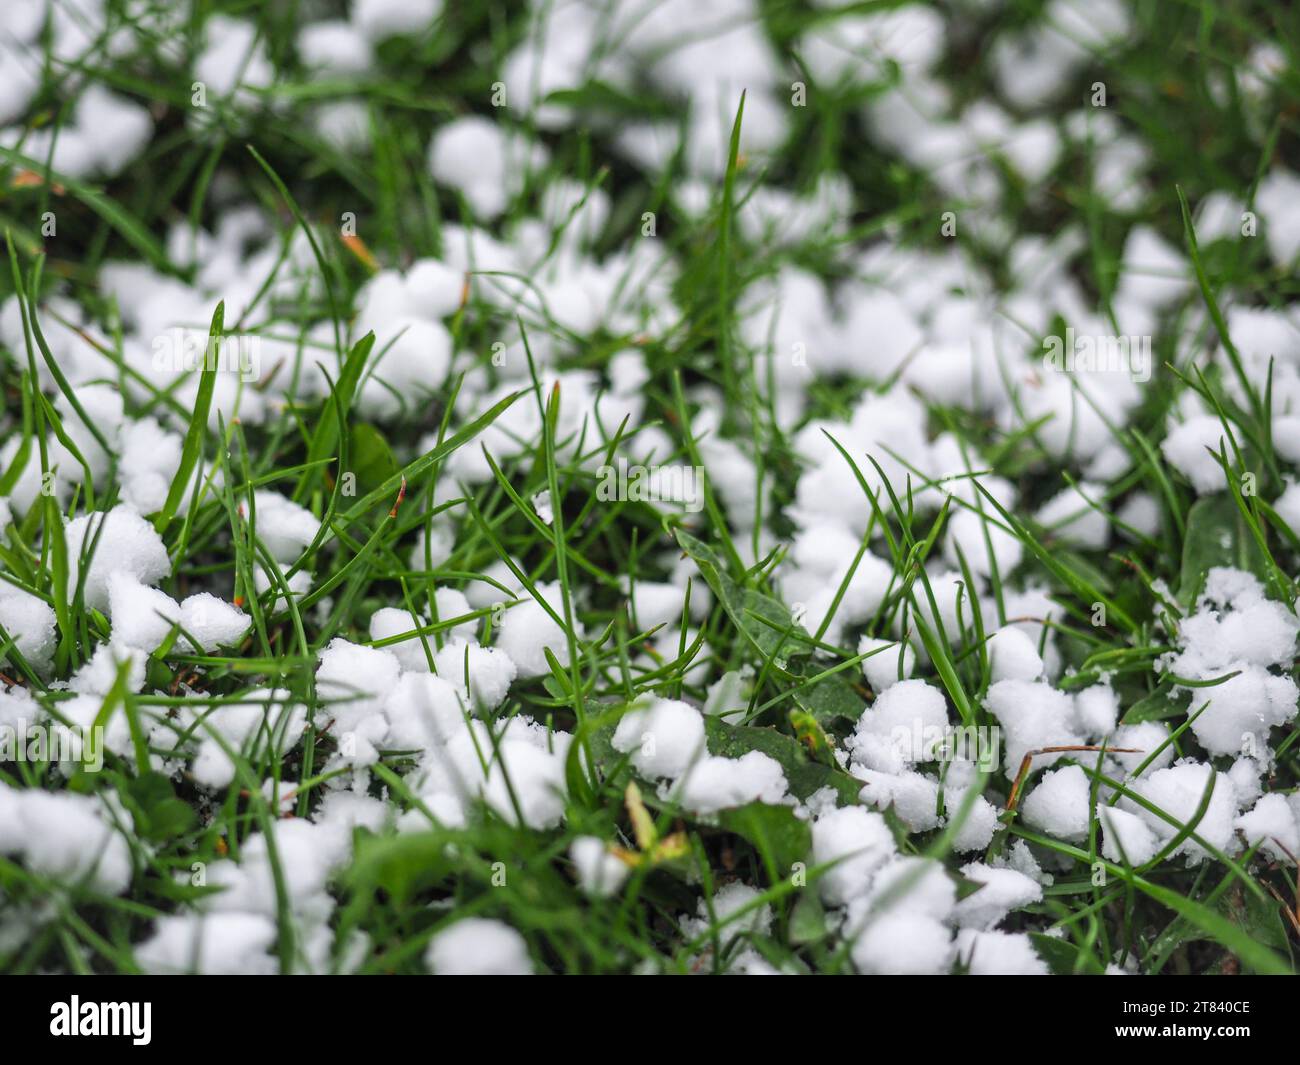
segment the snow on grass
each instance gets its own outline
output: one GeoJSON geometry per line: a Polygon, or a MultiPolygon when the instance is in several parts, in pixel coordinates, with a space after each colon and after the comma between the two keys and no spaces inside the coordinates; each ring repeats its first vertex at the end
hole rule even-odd
{"type": "Polygon", "coordinates": [[[1206,48],[1210,10],[1053,0],[1034,13],[996,5],[533,2],[516,11],[427,0],[343,0],[288,20],[235,4],[183,18],[163,6],[12,0],[0,15],[0,227],[7,238],[0,307],[0,964],[12,971],[291,972],[1143,973],[1292,970],[1296,929],[1283,918],[1300,848],[1296,579],[1300,542],[1300,321],[1289,282],[1300,248],[1294,85],[1283,19],[1250,7],[1206,48]]]}

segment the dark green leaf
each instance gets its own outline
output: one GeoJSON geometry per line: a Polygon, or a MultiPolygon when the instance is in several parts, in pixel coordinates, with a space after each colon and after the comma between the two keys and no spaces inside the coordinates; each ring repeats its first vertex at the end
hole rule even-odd
{"type": "Polygon", "coordinates": [[[1249,571],[1266,582],[1268,577],[1266,564],[1232,497],[1227,492],[1199,499],[1189,510],[1180,577],[1179,599],[1190,608],[1201,589],[1208,570],[1216,566],[1230,566],[1249,571]]]}

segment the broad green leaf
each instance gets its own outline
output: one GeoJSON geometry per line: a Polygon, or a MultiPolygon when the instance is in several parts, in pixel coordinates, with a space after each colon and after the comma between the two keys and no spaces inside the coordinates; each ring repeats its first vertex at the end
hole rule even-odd
{"type": "Polygon", "coordinates": [[[444,877],[449,867],[446,858],[447,838],[442,832],[431,831],[389,836],[360,835],[356,840],[354,861],[346,876],[353,893],[370,893],[382,889],[398,905],[407,902],[419,891],[433,886],[444,877]]]}
{"type": "Polygon", "coordinates": [[[1105,972],[1104,968],[1098,965],[1094,957],[1080,950],[1076,944],[1065,938],[1059,938],[1031,931],[1030,936],[1035,950],[1048,965],[1054,975],[1074,975],[1078,974],[1099,975],[1105,972]]]}
{"type": "MultiPolygon", "coordinates": [[[[851,724],[857,721],[866,709],[866,702],[851,685],[846,671],[826,677],[807,687],[796,691],[793,697],[794,701],[824,726],[839,722],[851,724]]],[[[860,667],[853,667],[853,676],[860,676],[860,667]]]]}
{"type": "Polygon", "coordinates": [[[740,836],[753,845],[778,877],[787,876],[794,863],[806,860],[811,848],[811,830],[807,822],[800,820],[789,806],[774,806],[756,802],[720,813],[719,822],[722,827],[740,836]]]}
{"type": "Polygon", "coordinates": [[[1122,723],[1127,725],[1150,721],[1166,720],[1184,714],[1188,708],[1171,697],[1172,685],[1166,683],[1132,705],[1124,715],[1122,723]]]}
{"type": "Polygon", "coordinates": [[[1255,940],[1283,953],[1288,951],[1288,936],[1276,900],[1272,898],[1261,899],[1248,892],[1233,890],[1222,896],[1214,907],[1216,911],[1243,929],[1255,940]]]}
{"type": "Polygon", "coordinates": [[[775,654],[779,647],[786,656],[803,650],[807,646],[784,635],[794,622],[789,610],[776,599],[740,585],[727,575],[721,561],[713,550],[683,530],[677,529],[676,534],[680,546],[693,560],[732,621],[764,659],[775,654]]]}
{"type": "Polygon", "coordinates": [[[794,946],[801,946],[821,941],[829,934],[825,911],[818,896],[817,890],[813,888],[801,893],[792,911],[789,926],[789,939],[794,946]]]}
{"type": "Polygon", "coordinates": [[[1200,498],[1189,510],[1186,537],[1184,541],[1179,591],[1179,599],[1190,608],[1199,593],[1209,569],[1218,566],[1230,566],[1250,572],[1267,582],[1267,566],[1232,497],[1226,493],[1200,498]]]}
{"type": "Polygon", "coordinates": [[[380,431],[371,425],[362,423],[351,428],[350,435],[350,451],[349,464],[357,479],[357,488],[364,493],[373,491],[399,471],[400,467],[386,439],[380,431]]]}
{"type": "Polygon", "coordinates": [[[863,785],[847,773],[809,760],[794,738],[769,728],[730,725],[709,717],[706,721],[707,746],[712,755],[738,758],[752,751],[759,751],[775,759],[784,769],[791,793],[801,800],[826,786],[834,788],[841,804],[855,803],[863,785]]]}

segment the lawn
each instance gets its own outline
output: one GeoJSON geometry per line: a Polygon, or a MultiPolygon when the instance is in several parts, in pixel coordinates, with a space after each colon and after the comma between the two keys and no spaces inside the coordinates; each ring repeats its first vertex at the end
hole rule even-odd
{"type": "Polygon", "coordinates": [[[1207,0],[952,0],[935,4],[770,0],[536,0],[532,4],[427,0],[5,0],[0,17],[0,972],[16,973],[1151,974],[1294,973],[1300,942],[1300,695],[1296,657],[1300,529],[1300,13],[1280,4],[1207,0]]]}

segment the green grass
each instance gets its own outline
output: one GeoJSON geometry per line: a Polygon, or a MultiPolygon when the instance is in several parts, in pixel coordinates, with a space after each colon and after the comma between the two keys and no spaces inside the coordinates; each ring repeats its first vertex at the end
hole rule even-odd
{"type": "MultiPolygon", "coordinates": [[[[781,760],[796,794],[854,784],[800,746],[789,712],[804,711],[837,747],[870,702],[855,648],[825,643],[826,625],[799,630],[770,577],[784,547],[770,555],[734,526],[712,483],[698,518],[668,519],[641,503],[599,501],[591,470],[646,424],[665,428],[677,451],[656,461],[701,465],[697,385],[721,390],[723,427],[755,460],[764,520],[784,538],[800,464],[774,410],[761,362],[737,329],[740,295],[789,261],[830,279],[846,271],[837,245],[888,230],[902,244],[936,248],[939,214],[953,208],[928,176],[880,150],[864,132],[862,90],[812,90],[785,148],[765,170],[739,156],[740,98],[727,168],[705,216],[693,223],[671,208],[681,166],[656,182],[614,157],[597,123],[544,135],[553,158],[500,225],[529,216],[547,180],[560,175],[609,191],[614,210],[597,247],[616,252],[637,239],[645,209],[683,268],[673,292],[681,319],[658,337],[572,336],[545,321],[522,321],[473,299],[452,322],[458,351],[489,353],[492,343],[554,334],[566,367],[601,368],[623,346],[638,345],[651,371],[643,426],[583,426],[574,438],[557,437],[563,394],[533,385],[470,417],[451,418],[457,381],[411,418],[383,426],[364,421],[354,405],[374,337],[346,348],[346,321],[369,268],[337,238],[337,218],[355,211],[367,247],[385,267],[439,253],[443,223],[461,219],[464,206],[427,176],[428,134],[451,113],[486,112],[493,72],[468,57],[478,44],[499,55],[527,31],[518,4],[452,5],[437,35],[384,45],[377,75],[338,87],[291,76],[266,94],[285,105],[250,120],[219,107],[207,132],[185,125],[187,94],[158,55],[128,64],[94,45],[78,69],[161,110],[147,154],[105,187],[59,176],[18,149],[0,149],[0,216],[12,269],[0,273],[0,296],[20,295],[27,350],[0,352],[5,427],[48,472],[47,433],[66,441],[69,417],[35,386],[43,364],[90,433],[97,431],[49,356],[42,299],[61,284],[106,327],[105,380],[126,378],[116,311],[94,284],[104,262],[139,257],[178,277],[161,237],[174,219],[216,223],[213,176],[219,171],[283,227],[307,232],[326,298],[276,306],[265,329],[300,339],[313,322],[331,321],[336,351],[312,351],[329,369],[332,395],[254,426],[209,423],[210,372],[192,410],[159,388],[131,413],[165,415],[188,428],[181,468],[155,521],[173,561],[170,594],[209,588],[243,603],[253,622],[245,644],[229,654],[185,654],[170,641],[151,657],[143,694],[118,679],[101,716],[126,715],[137,757],[65,779],[50,764],[0,764],[9,786],[115,794],[134,819],[132,888],[116,898],[48,880],[0,856],[0,921],[28,922],[29,934],[0,949],[0,971],[136,971],[133,950],[160,916],[183,910],[210,890],[190,882],[193,869],[235,856],[255,832],[274,840],[277,811],[261,792],[264,780],[295,782],[294,814],[309,815],[328,781],[319,769],[337,746],[315,679],[316,656],[336,636],[367,644],[369,615],[384,605],[431,613],[434,588],[477,581],[492,562],[509,560],[528,597],[540,582],[558,581],[569,662],[538,681],[515,684],[494,725],[520,714],[576,735],[564,824],[538,833],[486,813],[464,830],[438,824],[401,836],[356,832],[353,860],[332,879],[334,960],[341,969],[353,934],[365,933],[360,972],[418,972],[430,938],[467,914],[501,918],[523,933],[540,968],[572,973],[721,971],[744,946],[794,972],[851,972],[852,964],[817,895],[818,868],[791,878],[808,853],[809,829],[786,810],[752,807],[698,819],[662,797],[608,743],[616,719],[642,694],[705,701],[688,672],[704,658],[711,680],[744,669],[753,679],[742,724],[709,724],[713,753],[760,749],[781,760]],[[273,714],[237,763],[236,783],[213,797],[187,778],[140,772],[140,717],[182,705],[182,683],[204,693],[213,714],[275,686],[308,711],[304,741],[281,753],[273,714]],[[788,250],[746,243],[734,217],[762,181],[809,191],[824,173],[848,175],[855,200],[847,231],[788,250]],[[690,597],[712,592],[707,620],[648,668],[634,664],[652,637],[632,614],[625,584],[664,579],[666,554],[694,560],[690,597]],[[445,464],[514,403],[537,405],[542,437],[468,492],[452,483],[445,464]],[[264,487],[290,495],[322,518],[321,534],[292,567],[275,566],[257,535],[253,491],[264,487]],[[575,885],[566,850],[577,835],[596,835],[643,858],[613,899],[589,899],[575,885]],[[303,100],[336,94],[364,102],[372,119],[372,151],[342,156],[298,120],[303,100]],[[767,935],[733,934],[742,913],[692,936],[680,921],[728,880],[754,884],[776,915],[767,935]],[[460,521],[452,553],[436,567],[409,558],[416,536],[448,515],[460,521]],[[286,605],[283,584],[302,569],[314,573],[311,593],[286,605]],[[654,830],[638,833],[628,786],[637,782],[654,830]],[[56,209],[60,235],[43,242],[32,219],[56,209]],[[556,520],[542,524],[528,501],[547,490],[556,520]],[[252,574],[269,567],[275,587],[257,596],[252,574]],[[340,473],[356,473],[358,494],[342,494],[340,473]]],[[[1134,41],[1081,70],[1072,100],[1104,78],[1114,117],[1150,151],[1140,208],[1121,212],[1094,190],[1087,147],[1070,150],[1034,196],[1008,174],[1008,215],[1020,234],[1083,224],[1089,244],[1075,271],[1089,293],[1108,306],[1127,228],[1147,223],[1190,255],[1198,289],[1157,332],[1157,371],[1132,422],[1113,432],[1131,467],[1094,505],[1118,528],[1117,501],[1140,488],[1159,502],[1160,529],[1096,554],[1075,550],[1027,515],[1080,475],[1052,460],[1033,427],[1011,433],[962,409],[932,409],[931,428],[955,433],[974,473],[995,472],[1015,484],[1023,504],[1013,514],[985,491],[973,505],[1024,543],[1025,562],[976,599],[967,574],[962,634],[939,625],[925,568],[956,505],[918,514],[911,496],[930,486],[922,473],[871,492],[878,469],[841,447],[873,509],[866,548],[893,563],[895,582],[868,631],[883,633],[905,616],[934,664],[927,673],[963,723],[988,724],[986,636],[1006,620],[1003,589],[1043,582],[1063,611],[1052,626],[1075,685],[1108,675],[1129,718],[1170,691],[1153,665],[1208,565],[1242,565],[1293,607],[1300,537],[1268,505],[1285,486],[1268,419],[1270,398],[1247,382],[1220,308],[1227,302],[1283,307],[1300,292],[1293,272],[1271,265],[1261,239],[1197,245],[1190,211],[1212,189],[1252,192],[1273,162],[1300,168],[1297,14],[1266,4],[1163,1],[1133,4],[1134,41]],[[1168,412],[1188,388],[1205,395],[1236,442],[1221,456],[1232,490],[1201,502],[1158,452],[1168,412]],[[1276,41],[1291,59],[1267,114],[1254,113],[1235,81],[1244,56],[1259,42],[1276,41]],[[1201,373],[1202,352],[1217,331],[1249,405],[1232,402],[1220,367],[1201,373]],[[1244,472],[1257,474],[1258,495],[1240,491],[1244,472]],[[1089,623],[1093,603],[1106,604],[1106,624],[1089,623]]],[[[1002,927],[1028,931],[1055,972],[1097,973],[1126,955],[1145,973],[1294,972],[1300,939],[1281,911],[1297,897],[1296,869],[1218,853],[1196,869],[1165,861],[1136,868],[1101,860],[1096,822],[1086,845],[1061,844],[1007,815],[988,856],[1023,838],[1059,858],[1052,887],[1002,927]]],[[[59,616],[56,677],[68,677],[111,631],[72,582],[61,518],[118,500],[116,456],[105,479],[81,478],[66,506],[46,497],[0,536],[4,580],[38,594],[59,616]]],[[[990,91],[979,42],[1041,7],[1031,2],[969,20],[970,38],[944,68],[961,99],[990,91]]],[[[408,752],[384,751],[369,788],[403,809],[423,809],[405,781],[415,762],[408,752]]],[[[772,0],[762,4],[771,37],[793,65],[800,32],[824,13],[772,0]]],[[[75,70],[52,69],[30,114],[31,126],[58,124],[76,90],[75,70]]],[[[302,967],[302,942],[273,844],[280,966],[302,967]]],[[[842,416],[869,384],[821,377],[810,388],[809,418],[842,416]]],[[[56,718],[63,696],[0,636],[7,681],[27,686],[56,718]]],[[[1271,790],[1291,792],[1300,780],[1295,722],[1275,732],[1271,790]]],[[[950,851],[954,828],[910,836],[890,811],[899,850],[962,864],[950,851]]],[[[293,19],[246,5],[218,4],[257,21],[274,56],[290,53],[293,19]]],[[[612,101],[595,86],[582,102],[654,116],[665,103],[641,88],[612,101]]],[[[1002,249],[962,232],[971,256],[1003,278],[1002,249]]],[[[436,617],[417,634],[432,654],[458,618],[436,617]]],[[[1097,786],[1110,786],[1095,755],[1072,755],[1097,786]]],[[[1004,806],[1010,785],[999,773],[986,781],[985,796],[1004,806]]],[[[242,329],[213,306],[212,336],[242,329]]],[[[484,610],[469,616],[487,636],[497,618],[484,610]]],[[[1196,750],[1185,728],[1171,742],[1180,754],[1196,750]]],[[[1188,839],[1197,829],[1154,809],[1188,839]]],[[[191,738],[221,735],[202,722],[191,738]]]]}

